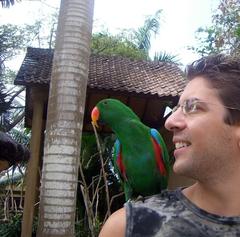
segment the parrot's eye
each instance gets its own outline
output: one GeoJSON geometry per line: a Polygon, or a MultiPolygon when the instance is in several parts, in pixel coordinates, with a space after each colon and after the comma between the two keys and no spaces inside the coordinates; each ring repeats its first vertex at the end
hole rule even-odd
{"type": "Polygon", "coordinates": [[[106,105],[108,104],[107,101],[104,101],[103,104],[106,105]]]}

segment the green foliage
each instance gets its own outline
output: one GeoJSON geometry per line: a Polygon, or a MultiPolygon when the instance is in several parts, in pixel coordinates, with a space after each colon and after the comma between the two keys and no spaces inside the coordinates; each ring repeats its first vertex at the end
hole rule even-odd
{"type": "Polygon", "coordinates": [[[24,88],[20,88],[14,87],[15,88],[6,89],[4,85],[2,83],[2,87],[0,89],[0,130],[6,132],[10,131],[14,126],[23,120],[24,116],[24,105],[21,104],[16,98],[20,99],[19,95],[23,92],[24,88]]]}
{"type": "Polygon", "coordinates": [[[51,14],[53,15],[42,17],[37,21],[31,24],[26,24],[22,26],[9,24],[0,25],[0,78],[4,72],[6,60],[7,61],[12,59],[21,52],[25,50],[27,46],[32,46],[48,48],[53,48],[55,44],[56,31],[57,23],[57,13],[51,14]]]}
{"type": "Polygon", "coordinates": [[[6,25],[1,25],[0,28],[0,76],[1,76],[3,69],[4,71],[5,66],[4,64],[6,60],[9,60],[19,53],[19,51],[25,47],[27,42],[25,28],[14,25],[8,24],[6,25]]]}
{"type": "Polygon", "coordinates": [[[148,53],[151,47],[151,38],[153,34],[154,36],[159,33],[160,25],[160,19],[162,11],[163,10],[157,10],[155,14],[147,17],[142,27],[139,27],[138,30],[133,30],[133,41],[137,47],[147,53],[148,53]]]}
{"type": "Polygon", "coordinates": [[[4,223],[1,223],[0,226],[0,236],[3,237],[17,237],[21,235],[21,223],[22,215],[19,213],[18,213],[13,216],[12,216],[10,220],[4,223]]]}
{"type": "Polygon", "coordinates": [[[94,53],[102,55],[121,56],[134,59],[143,59],[147,60],[149,55],[142,50],[136,47],[136,45],[130,41],[122,34],[117,35],[115,36],[111,35],[107,32],[103,32],[105,33],[97,33],[93,34],[92,39],[92,43],[91,47],[92,49],[92,53],[94,53]]]}
{"type": "MultiPolygon", "coordinates": [[[[80,158],[83,171],[84,175],[84,180],[80,172],[79,177],[79,181],[77,197],[76,214],[76,236],[90,236],[91,231],[90,231],[86,209],[90,207],[85,206],[83,195],[80,186],[81,184],[83,187],[85,179],[87,187],[92,210],[94,214],[93,229],[96,234],[96,237],[100,229],[100,227],[104,220],[106,213],[107,209],[106,202],[106,196],[103,179],[102,175],[100,175],[101,171],[101,164],[100,159],[99,152],[97,148],[96,139],[95,135],[90,133],[85,133],[82,135],[81,154],[80,158]]],[[[100,140],[102,155],[104,159],[105,165],[105,170],[107,173],[108,185],[111,198],[118,193],[119,195],[120,185],[119,181],[116,176],[113,172],[113,167],[111,162],[112,154],[112,150],[113,144],[115,140],[115,136],[110,134],[106,135],[101,135],[100,140]]],[[[112,212],[118,209],[123,206],[124,201],[124,195],[122,199],[118,198],[114,201],[111,206],[112,212]]]]}
{"type": "Polygon", "coordinates": [[[195,51],[199,54],[203,56],[204,55],[206,55],[214,53],[219,53],[220,51],[220,49],[215,46],[216,33],[214,27],[202,28],[200,27],[197,31],[196,37],[198,41],[199,46],[189,48],[195,51]]]}
{"type": "Polygon", "coordinates": [[[13,84],[15,78],[17,73],[18,72],[9,68],[6,68],[4,73],[1,78],[2,82],[6,84],[13,84]]]}
{"type": "Polygon", "coordinates": [[[25,128],[21,131],[20,131],[17,129],[13,128],[9,133],[14,140],[19,143],[29,147],[30,143],[31,130],[27,128],[25,128]]]}
{"type": "Polygon", "coordinates": [[[57,22],[58,12],[54,12],[54,13],[48,16],[41,16],[40,19],[35,22],[31,25],[26,25],[26,30],[29,32],[33,32],[31,41],[28,46],[31,46],[43,48],[50,48],[48,49],[54,48],[55,45],[56,35],[57,22]]]}
{"type": "MultiPolygon", "coordinates": [[[[162,10],[158,10],[154,15],[148,16],[144,22],[143,26],[139,27],[137,30],[133,29],[123,29],[119,34],[115,35],[110,35],[107,31],[93,34],[92,39],[92,43],[91,47],[92,49],[92,53],[115,56],[116,55],[130,58],[138,60],[151,60],[149,54],[151,46],[151,41],[152,37],[157,35],[159,33],[162,10]]],[[[156,53],[153,61],[171,62],[178,63],[177,55],[172,55],[165,52],[156,53]]]]}
{"type": "Polygon", "coordinates": [[[240,54],[240,0],[221,0],[219,5],[212,17],[212,26],[204,28],[199,28],[196,33],[196,37],[199,43],[199,45],[195,47],[190,47],[195,51],[201,55],[207,55],[213,53],[223,52],[233,54],[240,54]]]}
{"type": "Polygon", "coordinates": [[[156,52],[154,56],[154,57],[153,61],[164,62],[169,62],[178,64],[179,62],[179,58],[178,60],[177,55],[172,55],[166,52],[156,52]]]}
{"type": "Polygon", "coordinates": [[[20,26],[8,24],[4,25],[0,25],[0,113],[1,117],[0,126],[0,130],[7,132],[24,118],[24,106],[21,104],[19,104],[19,92],[23,91],[23,89],[17,87],[9,89],[4,85],[8,83],[12,83],[16,75],[16,72],[6,67],[6,62],[12,59],[26,49],[27,46],[32,46],[37,43],[37,47],[46,47],[50,48],[54,47],[55,41],[55,36],[57,17],[57,12],[52,15],[43,17],[39,20],[30,25],[26,25],[20,26]]]}
{"type": "Polygon", "coordinates": [[[15,4],[15,2],[18,2],[22,0],[0,0],[1,3],[3,8],[5,8],[10,7],[10,6],[15,4]]]}
{"type": "Polygon", "coordinates": [[[0,25],[0,78],[4,72],[6,60],[7,61],[12,59],[28,46],[36,34],[36,28],[34,31],[34,27],[28,25],[20,26],[9,24],[5,24],[7,25],[0,25]]]}
{"type": "MultiPolygon", "coordinates": [[[[17,237],[21,236],[21,229],[22,217],[22,213],[14,213],[16,214],[12,214],[10,219],[9,220],[4,222],[0,222],[0,236],[3,237],[17,237]]],[[[37,222],[37,218],[34,218],[34,221],[32,231],[33,236],[35,236],[36,232],[37,222]]]]}
{"type": "MultiPolygon", "coordinates": [[[[79,221],[75,222],[75,233],[76,237],[87,237],[91,236],[91,233],[88,227],[87,229],[86,226],[84,224],[84,220],[79,221]]],[[[97,218],[95,228],[94,227],[94,232],[95,236],[99,236],[97,235],[99,234],[102,224],[97,218]]]]}
{"type": "MultiPolygon", "coordinates": [[[[101,170],[101,165],[99,156],[99,152],[97,147],[96,138],[94,134],[90,133],[84,133],[82,136],[81,152],[81,156],[80,156],[82,167],[84,172],[84,176],[88,185],[92,185],[93,179],[91,179],[95,176],[99,175],[99,171],[101,170]]],[[[106,161],[106,169],[108,173],[109,186],[113,184],[118,186],[120,184],[119,183],[115,175],[112,170],[113,167],[111,162],[112,156],[112,150],[115,139],[115,136],[112,134],[105,135],[107,134],[100,136],[100,142],[102,153],[104,160],[105,163],[106,161]]],[[[81,180],[81,176],[79,179],[81,180]]]]}

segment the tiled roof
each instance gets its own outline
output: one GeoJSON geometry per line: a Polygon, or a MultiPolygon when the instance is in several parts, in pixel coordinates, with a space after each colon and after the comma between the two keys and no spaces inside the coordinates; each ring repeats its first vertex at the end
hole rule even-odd
{"type": "MultiPolygon", "coordinates": [[[[88,85],[89,88],[110,90],[117,91],[141,93],[161,96],[177,96],[183,89],[185,83],[182,71],[176,64],[171,63],[134,60],[117,56],[105,56],[92,54],[90,58],[90,63],[88,85]]],[[[15,84],[22,85],[49,84],[51,73],[53,54],[53,50],[49,49],[32,48],[28,48],[22,65],[15,80],[15,84]]]]}

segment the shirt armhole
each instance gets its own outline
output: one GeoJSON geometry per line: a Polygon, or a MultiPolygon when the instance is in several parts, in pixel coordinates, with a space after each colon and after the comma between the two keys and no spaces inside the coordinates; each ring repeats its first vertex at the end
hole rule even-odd
{"type": "Polygon", "coordinates": [[[132,214],[133,210],[132,203],[130,202],[128,202],[124,204],[124,207],[126,211],[126,222],[125,237],[130,237],[132,236],[133,222],[133,218],[132,220],[133,215],[132,214]]]}

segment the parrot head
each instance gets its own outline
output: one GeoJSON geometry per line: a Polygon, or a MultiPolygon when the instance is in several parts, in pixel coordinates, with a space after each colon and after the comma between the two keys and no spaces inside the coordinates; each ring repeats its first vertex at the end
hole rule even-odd
{"type": "Polygon", "coordinates": [[[104,123],[108,125],[110,125],[113,123],[125,118],[133,118],[139,120],[141,120],[139,118],[130,108],[120,101],[116,99],[104,99],[100,101],[99,101],[96,106],[92,109],[91,116],[92,122],[94,126],[98,127],[98,123],[96,122],[104,123]]]}
{"type": "Polygon", "coordinates": [[[99,113],[100,115],[99,109],[95,106],[92,111],[91,114],[92,124],[96,127],[98,128],[99,127],[97,122],[99,119],[99,113]]]}

